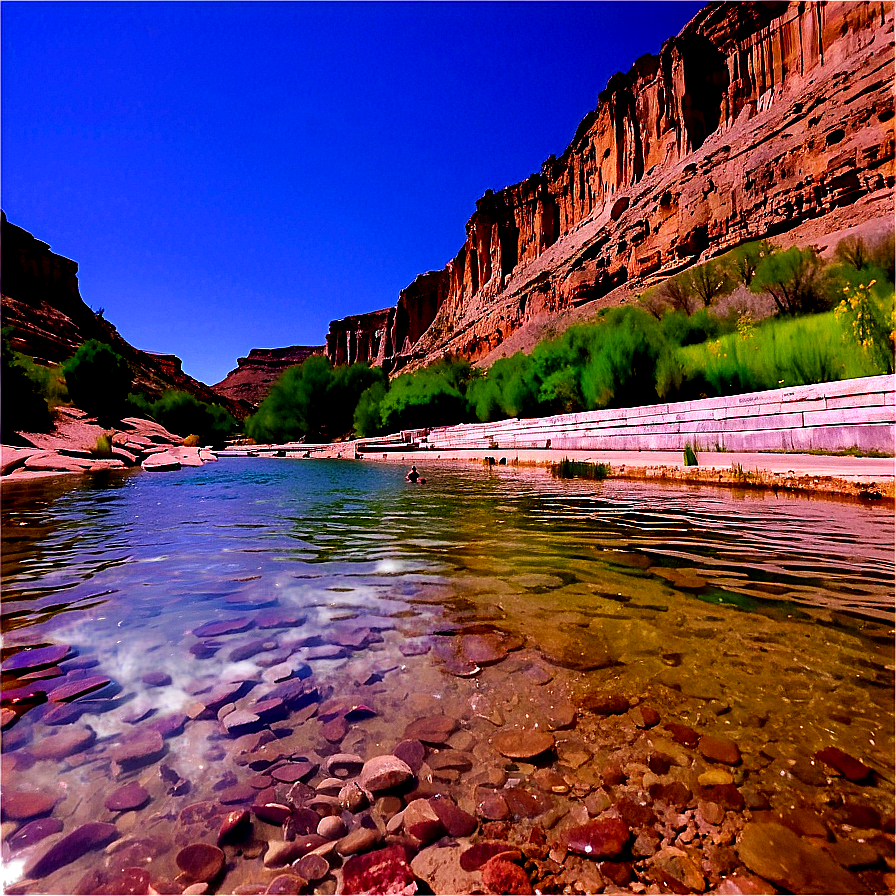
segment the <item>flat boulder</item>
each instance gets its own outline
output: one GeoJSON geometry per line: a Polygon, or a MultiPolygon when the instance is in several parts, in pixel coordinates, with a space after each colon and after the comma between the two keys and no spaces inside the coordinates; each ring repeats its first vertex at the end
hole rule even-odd
{"type": "Polygon", "coordinates": [[[90,675],[83,678],[68,681],[56,687],[47,694],[48,700],[55,702],[65,702],[103,688],[111,683],[111,679],[100,675],[90,675]]]}
{"type": "Polygon", "coordinates": [[[2,673],[8,673],[36,669],[57,664],[68,656],[71,650],[70,645],[61,644],[27,648],[5,659],[2,664],[2,673]]]}
{"type": "Polygon", "coordinates": [[[88,852],[105,846],[118,836],[118,831],[113,824],[98,822],[89,822],[79,827],[58,841],[42,853],[36,854],[24,865],[24,876],[37,879],[42,878],[75,861],[88,852]]]}
{"type": "Polygon", "coordinates": [[[225,854],[220,848],[206,843],[194,843],[180,850],[176,857],[177,865],[188,879],[195,882],[209,882],[215,879],[223,869],[225,861],[225,854]]]}
{"type": "Polygon", "coordinates": [[[143,469],[152,472],[163,472],[181,470],[181,463],[180,459],[168,451],[162,451],[150,455],[144,459],[141,465],[143,469]]]}
{"type": "Polygon", "coordinates": [[[26,821],[50,813],[58,801],[58,797],[44,792],[30,791],[9,791],[5,789],[0,802],[2,806],[2,815],[4,819],[20,821],[26,821]]]}
{"type": "Polygon", "coordinates": [[[115,812],[140,809],[150,800],[150,793],[138,782],[134,781],[116,790],[105,800],[104,805],[108,810],[115,812]]]}
{"type": "Polygon", "coordinates": [[[32,749],[32,755],[37,759],[43,759],[60,760],[90,747],[96,740],[96,733],[89,727],[77,727],[73,726],[65,728],[58,733],[41,738],[32,749]]]}
{"type": "Polygon", "coordinates": [[[405,730],[404,737],[411,740],[417,740],[423,743],[437,746],[446,744],[450,736],[458,727],[457,720],[444,715],[436,715],[417,720],[408,725],[405,730]]]}
{"type": "Polygon", "coordinates": [[[839,748],[829,747],[816,752],[816,758],[838,772],[852,782],[862,784],[870,780],[873,775],[873,770],[839,748]]]}

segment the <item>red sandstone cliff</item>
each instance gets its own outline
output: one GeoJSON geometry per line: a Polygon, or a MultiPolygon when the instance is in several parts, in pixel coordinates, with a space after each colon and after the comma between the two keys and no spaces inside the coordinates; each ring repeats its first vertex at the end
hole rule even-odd
{"type": "Polygon", "coordinates": [[[893,93],[893,3],[870,2],[711,3],[655,55],[640,57],[628,73],[614,75],[560,158],[551,157],[526,181],[483,196],[467,226],[467,240],[444,269],[421,275],[400,294],[396,307],[331,322],[326,351],[336,364],[369,359],[391,370],[423,364],[450,351],[485,360],[515,331],[587,302],[596,304],[619,283],[642,284],[749,240],[783,233],[812,218],[819,233],[875,218],[892,217],[894,176],[893,93]]]}
{"type": "Polygon", "coordinates": [[[234,400],[244,401],[257,407],[268,395],[273,384],[288,368],[302,363],[305,359],[313,355],[324,355],[326,350],[326,346],[290,346],[285,348],[269,349],[252,349],[247,357],[237,359],[237,367],[228,373],[225,379],[211,387],[218,394],[234,400]]]}
{"type": "Polygon", "coordinates": [[[4,213],[0,217],[2,249],[2,327],[12,327],[11,344],[15,349],[33,357],[40,363],[57,364],[66,361],[84,341],[95,339],[108,343],[129,363],[135,378],[135,387],[151,396],[159,396],[165,389],[177,389],[189,392],[204,401],[222,404],[237,417],[245,417],[250,407],[243,402],[221,396],[183,372],[180,359],[173,355],[145,352],[133,347],[120,336],[113,325],[87,306],[80,295],[77,273],[78,264],[51,251],[49,246],[21,228],[8,222],[4,213]]]}

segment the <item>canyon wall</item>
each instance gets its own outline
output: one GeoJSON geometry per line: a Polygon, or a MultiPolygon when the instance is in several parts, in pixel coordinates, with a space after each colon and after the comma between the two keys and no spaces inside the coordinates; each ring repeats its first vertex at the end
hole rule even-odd
{"type": "Polygon", "coordinates": [[[29,232],[11,223],[0,212],[0,242],[2,246],[2,320],[4,328],[11,327],[11,347],[46,365],[60,364],[70,358],[84,341],[95,339],[108,344],[129,363],[134,377],[135,391],[142,391],[152,397],[159,397],[167,388],[188,391],[202,401],[221,404],[237,417],[245,417],[251,407],[244,402],[221,396],[183,372],[181,360],[174,355],[145,352],[131,346],[101,314],[90,309],[80,295],[76,262],[52,252],[48,244],[37,239],[29,232]]]}
{"type": "Polygon", "coordinates": [[[238,359],[236,368],[228,373],[225,379],[211,387],[218,394],[234,400],[246,402],[253,406],[258,406],[269,393],[272,385],[288,368],[300,364],[310,356],[326,354],[326,346],[294,346],[272,349],[252,349],[247,357],[238,359]]]}
{"type": "Polygon", "coordinates": [[[417,367],[450,352],[485,361],[517,330],[579,305],[595,304],[621,283],[639,287],[751,239],[776,236],[814,219],[818,235],[872,219],[892,217],[894,176],[893,97],[893,3],[835,2],[711,3],[656,54],[640,57],[627,74],[614,74],[562,155],[550,158],[527,180],[481,198],[466,227],[467,239],[455,258],[441,270],[423,274],[402,292],[395,307],[331,322],[326,351],[335,364],[367,359],[391,370],[417,367]]]}

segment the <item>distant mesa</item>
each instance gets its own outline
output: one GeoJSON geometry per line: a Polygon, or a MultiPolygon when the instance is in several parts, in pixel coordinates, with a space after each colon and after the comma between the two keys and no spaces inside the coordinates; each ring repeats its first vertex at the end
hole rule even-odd
{"type": "Polygon", "coordinates": [[[257,406],[266,398],[274,382],[290,367],[300,364],[310,356],[326,354],[326,346],[293,346],[271,349],[252,349],[246,357],[237,359],[237,368],[229,372],[223,380],[211,387],[216,393],[227,398],[257,406]]]}

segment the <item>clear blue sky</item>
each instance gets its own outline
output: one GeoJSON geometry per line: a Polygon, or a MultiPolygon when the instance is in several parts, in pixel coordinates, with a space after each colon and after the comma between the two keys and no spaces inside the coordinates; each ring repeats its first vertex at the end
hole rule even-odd
{"type": "Polygon", "coordinates": [[[2,7],[2,204],[8,218],[80,265],[81,294],[139,348],[178,354],[187,373],[210,384],[219,381],[250,348],[323,343],[330,320],[391,305],[418,273],[443,267],[463,245],[465,225],[482,193],[525,179],[551,154],[561,154],[609,78],[678,32],[703,4],[691,2],[503,3],[5,3],[2,7]]]}

